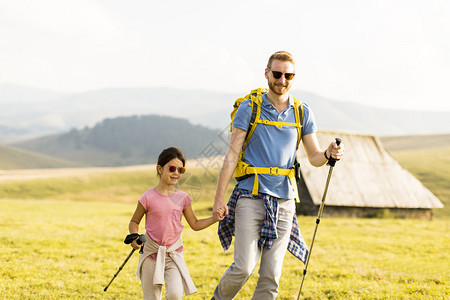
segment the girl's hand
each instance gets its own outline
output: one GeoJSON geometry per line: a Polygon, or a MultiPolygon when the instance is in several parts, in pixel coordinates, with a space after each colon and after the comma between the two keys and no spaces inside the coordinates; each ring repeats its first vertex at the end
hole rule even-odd
{"type": "Polygon", "coordinates": [[[223,219],[225,215],[225,209],[223,208],[218,208],[216,212],[218,213],[214,214],[213,215],[215,221],[219,221],[223,219]]]}
{"type": "Polygon", "coordinates": [[[228,208],[224,201],[222,201],[219,199],[215,199],[214,205],[213,208],[213,216],[216,221],[220,221],[223,220],[228,213],[228,208]]]}
{"type": "Polygon", "coordinates": [[[130,244],[132,248],[136,250],[140,249],[142,245],[138,245],[136,241],[138,240],[135,240],[130,244]]]}

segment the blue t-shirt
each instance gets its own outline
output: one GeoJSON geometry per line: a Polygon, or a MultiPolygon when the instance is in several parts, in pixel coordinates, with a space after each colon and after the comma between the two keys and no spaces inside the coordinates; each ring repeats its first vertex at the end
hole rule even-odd
{"type": "MultiPolygon", "coordinates": [[[[293,166],[295,158],[298,132],[296,127],[290,126],[283,126],[281,129],[272,125],[258,124],[245,150],[244,162],[256,167],[277,167],[285,169],[289,169],[293,166]]],[[[290,181],[287,176],[279,175],[259,174],[259,192],[283,199],[293,199],[294,195],[290,181]]],[[[273,121],[295,123],[295,111],[293,98],[289,95],[289,105],[283,112],[279,113],[268,101],[265,94],[262,95],[263,101],[261,108],[260,119],[273,121]]],[[[251,111],[249,104],[250,100],[246,100],[241,103],[235,115],[233,122],[233,126],[247,131],[249,126],[251,111]]],[[[302,136],[312,133],[317,131],[313,114],[308,105],[303,102],[304,115],[302,131],[302,136]]],[[[237,186],[241,189],[252,191],[254,182],[254,175],[248,178],[238,182],[237,186]]]]}

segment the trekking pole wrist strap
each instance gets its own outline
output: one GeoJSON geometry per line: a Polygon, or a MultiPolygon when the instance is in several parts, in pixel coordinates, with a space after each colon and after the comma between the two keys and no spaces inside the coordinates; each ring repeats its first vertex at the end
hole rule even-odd
{"type": "Polygon", "coordinates": [[[324,151],[324,156],[327,160],[327,161],[331,158],[327,156],[327,150],[324,151]]]}

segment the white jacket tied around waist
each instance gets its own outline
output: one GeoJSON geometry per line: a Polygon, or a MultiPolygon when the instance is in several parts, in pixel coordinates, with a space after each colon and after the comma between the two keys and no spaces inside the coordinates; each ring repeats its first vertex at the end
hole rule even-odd
{"type": "Polygon", "coordinates": [[[145,235],[147,240],[144,245],[143,253],[139,255],[139,261],[137,271],[137,277],[141,280],[141,268],[143,263],[145,259],[153,259],[148,256],[157,252],[156,266],[155,268],[154,275],[153,284],[158,285],[164,285],[164,274],[165,266],[166,254],[173,260],[178,268],[183,280],[183,284],[184,290],[185,295],[189,295],[198,292],[190,276],[189,271],[186,264],[182,253],[175,250],[182,246],[183,246],[181,236],[171,247],[161,246],[151,239],[147,233],[145,235]]]}

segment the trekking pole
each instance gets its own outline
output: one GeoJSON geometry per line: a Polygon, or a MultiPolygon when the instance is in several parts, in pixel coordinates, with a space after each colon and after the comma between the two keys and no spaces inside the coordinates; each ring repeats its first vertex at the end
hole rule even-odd
{"type": "MultiPolygon", "coordinates": [[[[332,158],[330,153],[330,158],[327,163],[330,167],[323,195],[321,204],[319,209],[315,227],[310,247],[305,266],[303,273],[299,291],[297,299],[298,300],[300,299],[301,292],[304,281],[307,271],[307,269],[312,251],[314,243],[315,238],[320,220],[323,210],[327,193],[328,188],[332,173],[334,167],[337,161],[336,159],[332,158]]],[[[337,145],[341,145],[340,144],[342,140],[339,138],[334,139],[336,140],[337,145]]]]}
{"type": "MultiPolygon", "coordinates": [[[[140,253],[142,253],[144,245],[146,241],[146,239],[145,235],[131,234],[129,236],[128,234],[124,242],[125,244],[129,244],[133,242],[135,240],[138,245],[142,245],[140,249],[140,253]]],[[[135,251],[137,249],[133,249],[129,254],[122,264],[119,268],[117,272],[116,272],[111,280],[104,289],[105,293],[111,284],[118,274],[123,268],[135,251]]]]}

